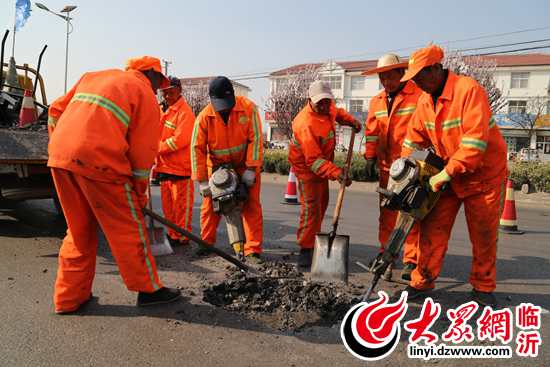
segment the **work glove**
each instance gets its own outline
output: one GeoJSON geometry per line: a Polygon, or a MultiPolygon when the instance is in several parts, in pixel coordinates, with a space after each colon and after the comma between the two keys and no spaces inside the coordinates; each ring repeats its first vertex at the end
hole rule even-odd
{"type": "Polygon", "coordinates": [[[366,181],[369,182],[376,182],[378,178],[377,166],[376,161],[377,163],[377,158],[368,158],[370,159],[366,159],[365,172],[366,181]]]}
{"type": "Polygon", "coordinates": [[[212,195],[210,187],[208,181],[202,181],[200,182],[199,183],[199,188],[201,196],[206,197],[208,197],[212,195]]]}
{"type": "Polygon", "coordinates": [[[354,120],[350,125],[355,131],[355,133],[359,133],[360,132],[362,128],[362,124],[358,120],[354,120]]]}
{"type": "Polygon", "coordinates": [[[340,173],[337,179],[340,184],[342,184],[344,181],[345,179],[345,183],[346,187],[350,186],[352,183],[352,181],[348,174],[348,176],[346,180],[344,177],[344,172],[340,173]]]}
{"type": "Polygon", "coordinates": [[[256,175],[255,171],[251,169],[246,169],[248,170],[245,170],[241,177],[242,181],[247,187],[251,187],[255,183],[256,175]]]}
{"type": "Polygon", "coordinates": [[[437,192],[441,190],[444,185],[451,180],[451,175],[450,177],[444,168],[441,172],[431,177],[429,180],[430,187],[433,192],[437,192]]]}

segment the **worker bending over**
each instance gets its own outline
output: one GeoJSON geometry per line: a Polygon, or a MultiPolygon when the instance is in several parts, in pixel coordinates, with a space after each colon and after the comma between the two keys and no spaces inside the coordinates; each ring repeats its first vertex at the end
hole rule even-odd
{"type": "Polygon", "coordinates": [[[90,299],[94,277],[98,242],[97,233],[98,227],[102,228],[119,268],[120,274],[129,290],[139,292],[137,300],[138,307],[174,301],[180,297],[180,290],[163,287],[158,276],[141,209],[148,203],[146,193],[150,170],[157,152],[160,130],[158,122],[160,118],[158,105],[155,95],[157,89],[167,83],[157,58],[145,56],[128,60],[126,71],[112,69],[86,73],[67,94],[58,99],[50,106],[48,128],[50,134],[48,166],[51,170],[57,193],[68,225],[68,229],[59,253],[59,261],[54,298],[55,311],[60,314],[74,312],[90,299]]]}

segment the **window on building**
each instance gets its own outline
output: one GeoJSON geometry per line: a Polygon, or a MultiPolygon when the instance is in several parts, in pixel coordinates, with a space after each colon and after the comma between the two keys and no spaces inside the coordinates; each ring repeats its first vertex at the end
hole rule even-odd
{"type": "Polygon", "coordinates": [[[364,101],[362,100],[350,100],[349,112],[352,113],[363,112],[363,107],[364,101]]]}
{"type": "Polygon", "coordinates": [[[324,76],[320,78],[322,80],[327,83],[328,83],[331,89],[336,90],[341,89],[342,87],[341,78],[342,80],[341,76],[324,76]]]}
{"type": "Polygon", "coordinates": [[[363,90],[365,86],[365,78],[361,76],[352,76],[351,79],[351,90],[363,90]]]}
{"type": "Polygon", "coordinates": [[[285,89],[288,85],[288,79],[285,78],[275,79],[275,87],[276,91],[280,91],[285,89]]]}
{"type": "Polygon", "coordinates": [[[511,88],[528,88],[529,72],[512,72],[511,75],[511,88]]]}
{"type": "Polygon", "coordinates": [[[526,113],[527,105],[527,101],[510,100],[508,103],[508,112],[511,113],[522,114],[526,113]]]}

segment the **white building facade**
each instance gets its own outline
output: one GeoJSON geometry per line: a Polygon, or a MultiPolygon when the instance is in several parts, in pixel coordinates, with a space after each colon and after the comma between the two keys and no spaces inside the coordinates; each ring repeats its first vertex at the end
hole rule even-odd
{"type": "MultiPolygon", "coordinates": [[[[485,57],[496,62],[497,68],[495,75],[496,82],[506,100],[505,106],[495,116],[510,150],[516,152],[523,148],[539,149],[540,159],[550,160],[550,124],[547,119],[538,123],[533,135],[529,141],[527,132],[509,121],[507,117],[510,112],[526,112],[530,100],[536,97],[548,99],[550,84],[550,54],[526,54],[524,55],[501,55],[489,56],[485,57]]],[[[331,86],[337,105],[352,113],[361,121],[365,121],[370,100],[381,91],[382,87],[377,75],[365,76],[361,75],[364,71],[376,66],[376,60],[348,62],[328,62],[324,64],[298,65],[272,73],[270,77],[270,92],[277,88],[284,88],[288,77],[301,69],[312,66],[317,68],[321,78],[331,86]]],[[[268,125],[267,138],[272,141],[287,139],[277,133],[277,126],[270,120],[268,111],[265,118],[268,125]]],[[[337,145],[341,147],[349,145],[350,130],[345,128],[338,131],[337,145]]],[[[355,150],[364,149],[363,139],[360,133],[355,144],[355,150]]],[[[547,103],[544,113],[550,115],[550,103],[547,103]]]]}

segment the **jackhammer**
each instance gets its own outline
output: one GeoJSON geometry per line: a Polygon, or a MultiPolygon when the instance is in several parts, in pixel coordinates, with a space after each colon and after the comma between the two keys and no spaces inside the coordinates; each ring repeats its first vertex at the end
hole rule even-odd
{"type": "Polygon", "coordinates": [[[243,203],[248,199],[248,193],[246,185],[242,182],[236,171],[229,165],[222,165],[215,170],[210,177],[209,184],[212,195],[213,208],[215,213],[224,217],[226,224],[229,243],[241,259],[244,259],[244,244],[246,241],[242,219],[242,209],[243,203]]]}
{"type": "Polygon", "coordinates": [[[441,192],[434,192],[430,190],[429,179],[441,171],[444,167],[445,162],[430,149],[429,150],[415,151],[407,158],[400,158],[393,162],[390,168],[390,176],[387,189],[378,187],[376,191],[382,194],[381,207],[399,211],[396,223],[384,248],[383,254],[380,258],[376,259],[371,267],[374,277],[370,287],[363,298],[364,302],[368,300],[381,277],[389,266],[399,255],[406,239],[416,220],[420,221],[424,219],[433,208],[439,199],[441,192]]]}

